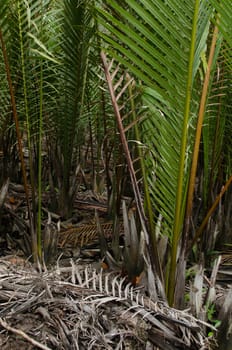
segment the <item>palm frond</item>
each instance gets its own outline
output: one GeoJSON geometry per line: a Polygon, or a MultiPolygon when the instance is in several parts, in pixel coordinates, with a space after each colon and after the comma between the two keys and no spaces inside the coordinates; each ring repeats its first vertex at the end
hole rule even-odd
{"type": "MultiPolygon", "coordinates": [[[[230,99],[229,97],[230,93],[229,89],[230,83],[229,73],[223,58],[223,61],[218,60],[213,82],[210,96],[208,98],[208,104],[206,108],[206,112],[203,130],[204,160],[204,179],[205,183],[204,187],[205,191],[204,196],[204,205],[210,204],[212,198],[210,199],[216,186],[220,186],[218,183],[218,178],[224,179],[223,173],[226,169],[223,169],[225,147],[229,144],[228,139],[225,143],[225,135],[227,128],[229,129],[229,124],[228,111],[231,110],[230,99]]],[[[229,137],[229,132],[227,136],[229,137]]]]}
{"type": "MultiPolygon", "coordinates": [[[[225,122],[222,123],[222,129],[224,127],[225,136],[223,144],[223,149],[230,149],[231,139],[230,126],[231,128],[231,118],[229,117],[231,109],[231,97],[230,90],[231,82],[232,60],[232,26],[231,22],[232,14],[232,9],[229,2],[225,0],[219,1],[215,0],[211,0],[212,5],[214,6],[217,14],[215,21],[223,38],[222,47],[220,54],[218,65],[217,69],[217,73],[215,72],[215,77],[218,81],[217,85],[220,90],[220,84],[223,91],[222,94],[218,90],[218,98],[220,103],[217,104],[219,114],[225,122]],[[220,77],[218,78],[218,73],[220,77]],[[220,110],[222,106],[222,110],[220,110]]],[[[230,157],[226,156],[228,168],[227,176],[230,176],[232,171],[231,166],[230,157]]],[[[214,89],[215,94],[216,96],[216,92],[214,89]]],[[[231,155],[230,150],[229,153],[231,155]]]]}
{"type": "Polygon", "coordinates": [[[227,64],[229,64],[231,70],[232,66],[231,50],[232,44],[232,33],[231,29],[232,25],[231,26],[232,10],[230,5],[231,5],[228,1],[224,0],[220,1],[216,0],[211,0],[212,5],[214,6],[217,13],[217,16],[215,20],[221,32],[226,43],[227,50],[227,64]]]}
{"type": "MultiPolygon", "coordinates": [[[[1,46],[0,55],[0,147],[3,152],[3,156],[2,159],[4,164],[3,169],[2,176],[7,177],[13,168],[10,159],[10,154],[13,160],[15,158],[15,151],[13,146],[16,141],[14,130],[12,127],[13,123],[12,116],[12,111],[10,95],[5,66],[3,55],[3,49],[1,46]]],[[[15,17],[11,10],[10,11],[9,1],[4,1],[1,3],[0,14],[0,30],[2,34],[3,41],[7,51],[9,61],[13,63],[11,69],[11,74],[12,78],[16,76],[16,71],[18,66],[18,62],[14,61],[14,58],[17,57],[18,49],[17,47],[15,53],[11,48],[15,38],[17,38],[17,27],[15,24],[15,17]]],[[[17,85],[13,87],[17,90],[17,85]]]]}
{"type": "Polygon", "coordinates": [[[88,7],[90,1],[84,2],[80,2],[76,0],[68,0],[61,4],[61,9],[63,17],[63,22],[60,29],[61,34],[61,44],[58,59],[62,64],[58,66],[58,89],[59,93],[57,105],[52,116],[53,121],[56,127],[57,138],[60,155],[60,165],[62,169],[61,200],[58,201],[61,205],[60,211],[67,217],[70,207],[76,187],[70,189],[70,177],[71,171],[75,171],[75,167],[73,170],[73,161],[77,154],[79,145],[85,143],[85,125],[83,125],[83,116],[86,93],[86,83],[89,59],[90,45],[95,33],[94,21],[88,7]]]}
{"type": "Polygon", "coordinates": [[[143,123],[143,140],[150,150],[147,164],[150,168],[149,184],[155,210],[162,215],[164,231],[169,236],[173,249],[172,267],[176,259],[177,244],[181,233],[185,208],[186,194],[189,167],[191,159],[191,148],[187,141],[193,137],[194,119],[197,109],[198,95],[194,101],[191,93],[196,75],[201,61],[201,54],[205,50],[207,35],[209,27],[209,19],[212,9],[206,2],[189,2],[171,1],[167,3],[162,1],[143,1],[142,4],[134,0],[127,0],[125,9],[114,1],[107,1],[107,10],[99,9],[100,21],[107,31],[101,35],[108,44],[107,50],[122,63],[139,79],[147,86],[144,90],[144,101],[148,108],[148,117],[143,123]],[[115,15],[115,11],[120,18],[120,22],[115,15]]]}
{"type": "MultiPolygon", "coordinates": [[[[114,110],[120,137],[121,143],[129,173],[134,196],[142,231],[145,237],[146,247],[144,258],[148,272],[149,290],[156,300],[157,296],[157,289],[165,300],[163,287],[161,284],[160,279],[162,275],[159,269],[160,268],[159,259],[157,251],[156,250],[154,255],[149,242],[145,213],[137,179],[133,162],[128,143],[127,144],[126,134],[123,123],[123,117],[120,112],[123,107],[119,105],[119,101],[121,97],[126,90],[130,83],[130,79],[122,88],[117,95],[117,87],[121,84],[123,80],[120,75],[119,80],[115,82],[114,80],[117,74],[118,69],[114,70],[112,75],[110,71],[112,65],[108,63],[105,55],[102,51],[101,55],[103,64],[111,98],[114,110]],[[155,270],[157,274],[156,278],[154,278],[155,274],[155,270]],[[155,261],[151,265],[151,261],[155,261]]],[[[127,226],[127,232],[129,232],[128,223],[127,226]]],[[[127,222],[126,217],[123,221],[127,222]]]]}

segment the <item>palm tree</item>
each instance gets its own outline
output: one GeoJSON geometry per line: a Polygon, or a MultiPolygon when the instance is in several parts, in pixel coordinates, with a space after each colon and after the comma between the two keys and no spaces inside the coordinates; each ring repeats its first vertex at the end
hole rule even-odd
{"type": "Polygon", "coordinates": [[[146,154],[147,176],[154,215],[153,219],[162,236],[167,236],[170,248],[167,268],[165,272],[167,293],[170,304],[175,303],[179,307],[183,302],[183,291],[187,258],[192,238],[195,234],[195,229],[191,225],[193,198],[197,175],[200,182],[205,181],[204,193],[214,193],[210,203],[206,204],[195,225],[199,225],[215,198],[215,191],[222,186],[231,175],[230,160],[226,165],[219,179],[217,175],[220,168],[218,158],[223,159],[227,148],[224,137],[229,131],[228,115],[224,109],[229,110],[228,93],[231,75],[231,10],[226,1],[146,1],[126,0],[122,4],[113,0],[105,2],[104,6],[97,9],[99,21],[104,28],[101,35],[105,43],[104,49],[118,61],[142,83],[144,104],[147,108],[146,117],[140,124],[142,132],[141,140],[149,150],[146,154]],[[210,108],[211,98],[219,98],[220,82],[214,90],[214,83],[221,63],[228,68],[219,72],[219,81],[227,81],[223,96],[217,104],[217,112],[213,114],[210,108]],[[199,143],[203,139],[203,146],[199,143]],[[203,165],[204,171],[200,170],[203,165]]]}
{"type": "MultiPolygon", "coordinates": [[[[41,197],[45,187],[49,186],[52,197],[49,209],[57,210],[62,217],[68,217],[72,212],[72,206],[77,187],[77,174],[80,162],[80,147],[86,144],[89,126],[88,117],[97,113],[95,104],[89,105],[90,91],[93,97],[99,89],[94,80],[99,81],[97,68],[92,63],[96,57],[97,45],[95,21],[89,9],[90,1],[80,2],[73,0],[55,2],[51,0],[39,1],[17,1],[5,0],[1,6],[0,21],[1,41],[4,57],[1,57],[0,70],[2,88],[1,93],[1,139],[5,142],[6,137],[5,130],[12,136],[12,114],[15,114],[18,143],[21,151],[28,150],[29,156],[29,168],[30,178],[29,183],[32,189],[32,205],[28,194],[28,209],[31,214],[31,225],[33,248],[34,255],[38,254],[41,260],[42,249],[41,224],[41,197]],[[9,77],[11,81],[12,89],[9,88],[9,77]],[[7,80],[6,71],[9,76],[7,80]]],[[[12,142],[8,145],[9,152],[17,139],[13,131],[13,137],[7,140],[12,142]]],[[[24,170],[24,184],[27,192],[28,181],[24,170]]],[[[21,164],[25,166],[22,151],[21,164]]],[[[4,149],[4,158],[8,155],[4,149]]]]}
{"type": "MultiPolygon", "coordinates": [[[[220,215],[215,209],[221,196],[217,197],[223,184],[227,190],[231,182],[231,107],[230,103],[231,69],[231,7],[226,0],[167,1],[159,0],[92,1],[64,0],[54,1],[50,0],[24,1],[3,0],[0,9],[0,27],[2,51],[0,61],[1,106],[0,111],[0,146],[5,160],[17,158],[16,141],[29,152],[30,184],[32,188],[32,202],[27,194],[31,222],[32,250],[41,260],[42,250],[41,217],[42,205],[42,191],[49,186],[51,199],[49,207],[63,217],[70,217],[83,161],[83,151],[92,160],[93,188],[100,188],[100,169],[102,160],[104,164],[109,204],[112,193],[114,205],[113,213],[118,215],[124,179],[127,170],[113,114],[113,108],[101,68],[100,45],[114,61],[111,66],[118,81],[112,94],[118,93],[117,103],[123,118],[122,138],[124,133],[132,161],[140,157],[140,162],[133,163],[139,191],[141,175],[143,179],[144,209],[149,221],[144,230],[148,231],[154,251],[155,258],[155,271],[160,271],[160,263],[164,268],[164,274],[169,302],[178,306],[183,305],[183,292],[187,260],[193,244],[198,242],[198,253],[214,248],[215,241],[209,240],[207,234],[211,237],[212,223],[219,225],[220,215]],[[161,244],[166,247],[158,257],[158,251],[161,244]],[[208,219],[212,217],[213,209],[215,213],[206,230],[208,219]],[[14,88],[10,89],[9,76],[14,88]],[[13,116],[17,125],[14,129],[13,116]],[[133,84],[127,81],[133,78],[133,84]]],[[[11,168],[7,167],[4,177],[11,175],[15,180],[14,164],[12,160],[11,168]]],[[[28,181],[24,175],[24,184],[27,193],[28,181]]],[[[112,74],[107,86],[113,86],[112,74]]],[[[230,198],[229,190],[225,198],[225,204],[230,198]]],[[[226,217],[230,217],[230,213],[224,209],[226,217]]]]}

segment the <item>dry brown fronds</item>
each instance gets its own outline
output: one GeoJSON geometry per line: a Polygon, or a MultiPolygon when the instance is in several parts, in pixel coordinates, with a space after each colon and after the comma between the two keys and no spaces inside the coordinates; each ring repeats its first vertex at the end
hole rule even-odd
{"type": "Polygon", "coordinates": [[[1,326],[0,338],[1,350],[12,349],[12,344],[20,344],[21,348],[29,349],[29,345],[33,344],[43,349],[49,348],[54,349],[161,349],[210,349],[207,339],[203,333],[202,321],[196,319],[188,313],[170,308],[163,302],[155,303],[145,296],[142,290],[136,289],[115,273],[104,273],[102,270],[98,271],[90,266],[82,266],[70,261],[70,265],[65,267],[57,266],[52,271],[38,272],[31,266],[16,265],[6,259],[1,259],[0,264],[0,300],[1,306],[0,310],[1,326]]]}

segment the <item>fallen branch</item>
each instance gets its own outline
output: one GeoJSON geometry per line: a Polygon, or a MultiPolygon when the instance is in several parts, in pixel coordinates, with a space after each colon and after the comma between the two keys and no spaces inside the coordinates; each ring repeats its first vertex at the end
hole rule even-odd
{"type": "Polygon", "coordinates": [[[38,342],[29,336],[23,331],[10,326],[1,318],[0,319],[0,325],[7,330],[16,334],[22,337],[34,345],[43,350],[52,350],[52,349],[38,342]]]}

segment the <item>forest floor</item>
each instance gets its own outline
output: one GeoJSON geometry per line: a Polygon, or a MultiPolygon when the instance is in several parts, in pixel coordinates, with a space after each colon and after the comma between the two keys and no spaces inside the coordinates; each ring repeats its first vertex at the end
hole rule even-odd
{"type": "MultiPolygon", "coordinates": [[[[90,192],[80,193],[75,203],[75,210],[71,220],[61,222],[61,229],[57,236],[58,250],[50,246],[47,252],[47,263],[39,268],[29,260],[30,242],[26,213],[25,200],[21,186],[11,184],[0,213],[0,350],[68,349],[122,349],[169,350],[180,349],[199,350],[215,349],[232,350],[231,342],[216,348],[217,317],[227,301],[231,317],[232,309],[231,267],[220,269],[219,261],[216,279],[213,284],[209,276],[204,275],[201,298],[206,298],[207,292],[214,292],[215,310],[211,310],[211,322],[205,321],[205,310],[201,310],[197,319],[193,316],[190,305],[185,311],[171,309],[164,300],[152,301],[147,295],[146,287],[143,283],[143,279],[135,286],[131,285],[123,274],[120,264],[108,264],[102,259],[101,248],[95,215],[95,210],[99,212],[99,221],[107,244],[111,242],[113,228],[112,224],[107,218],[107,202],[90,192]]],[[[51,223],[47,220],[48,211],[45,206],[43,211],[44,215],[43,230],[56,230],[58,217],[51,212],[51,223]]],[[[231,340],[231,318],[227,315],[222,323],[223,329],[231,340]]]]}

